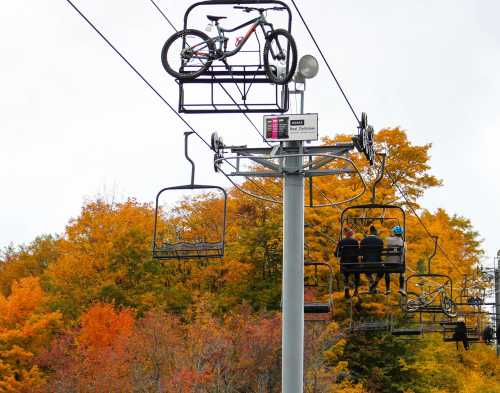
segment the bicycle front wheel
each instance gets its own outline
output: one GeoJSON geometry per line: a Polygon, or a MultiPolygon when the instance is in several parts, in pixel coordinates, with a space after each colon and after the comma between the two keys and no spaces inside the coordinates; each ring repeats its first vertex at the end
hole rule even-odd
{"type": "Polygon", "coordinates": [[[162,65],[167,72],[174,77],[183,80],[187,80],[194,79],[202,74],[205,70],[209,68],[215,53],[215,43],[204,33],[194,29],[187,29],[178,32],[171,36],[165,43],[162,49],[161,56],[162,65]]]}
{"type": "Polygon", "coordinates": [[[277,29],[268,35],[264,48],[263,55],[263,60],[266,74],[269,79],[274,83],[282,85],[287,84],[292,78],[295,72],[297,64],[297,49],[296,44],[292,36],[287,30],[281,29],[277,29]]]}

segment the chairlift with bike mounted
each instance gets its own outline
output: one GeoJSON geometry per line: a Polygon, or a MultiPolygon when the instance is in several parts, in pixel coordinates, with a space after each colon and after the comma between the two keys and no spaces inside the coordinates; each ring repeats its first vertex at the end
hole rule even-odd
{"type": "Polygon", "coordinates": [[[455,303],[460,306],[468,306],[480,308],[485,302],[487,288],[491,286],[491,282],[487,281],[481,271],[477,268],[476,272],[470,275],[464,274],[463,279],[458,298],[455,303]]]}
{"type": "Polygon", "coordinates": [[[434,249],[432,254],[428,260],[428,268],[427,273],[418,273],[407,277],[406,282],[407,293],[406,300],[403,306],[406,312],[435,313],[442,313],[451,318],[456,317],[457,313],[457,307],[452,297],[453,291],[453,283],[451,277],[444,274],[432,273],[431,268],[431,264],[433,257],[437,254],[438,236],[433,236],[434,242],[434,249]],[[420,288],[420,293],[408,290],[413,287],[420,288]]]}
{"type": "Polygon", "coordinates": [[[210,0],[194,3],[185,12],[183,29],[170,37],[163,46],[161,58],[164,69],[177,80],[179,87],[179,112],[190,113],[285,113],[289,108],[288,83],[294,75],[298,58],[296,45],[291,33],[292,14],[286,3],[278,0],[210,0]],[[247,13],[258,13],[258,15],[233,28],[223,28],[220,23],[226,16],[205,15],[210,23],[208,28],[215,27],[216,35],[212,37],[197,29],[189,28],[188,24],[192,11],[199,11],[199,7],[210,6],[210,12],[215,11],[218,6],[223,6],[226,15],[231,4],[233,9],[247,13]],[[286,28],[277,28],[267,20],[266,13],[273,13],[273,22],[280,11],[285,11],[288,15],[286,28]],[[227,35],[248,27],[244,35],[235,39],[233,48],[227,35]],[[257,45],[250,48],[248,43],[251,37],[255,37],[257,45]],[[229,64],[228,60],[234,57],[240,59],[237,64],[229,64]],[[217,60],[221,64],[214,64],[217,60]]]}
{"type": "MultiPolygon", "coordinates": [[[[369,274],[373,273],[384,274],[390,274],[397,273],[401,274],[405,272],[405,257],[404,246],[377,247],[362,245],[358,246],[343,246],[339,252],[340,269],[343,274],[362,273],[369,274]],[[364,261],[366,256],[375,254],[379,260],[372,262],[364,261]],[[343,257],[350,257],[357,260],[354,262],[345,262],[343,257]]],[[[403,243],[405,243],[406,229],[406,215],[404,209],[397,205],[375,203],[376,186],[383,179],[386,155],[382,154],[382,162],[379,174],[372,187],[372,198],[371,203],[351,206],[344,209],[341,214],[339,240],[342,239],[343,229],[350,225],[358,227],[365,233],[367,227],[377,221],[383,225],[390,224],[391,227],[397,225],[401,227],[403,243]],[[390,216],[386,216],[386,212],[391,212],[390,216]]]]}
{"type": "Polygon", "coordinates": [[[154,228],[152,250],[153,258],[161,260],[180,260],[193,259],[222,258],[224,254],[225,235],[227,208],[227,193],[222,187],[214,185],[199,185],[194,183],[195,165],[188,154],[188,137],[194,132],[185,132],[185,148],[184,152],[186,159],[191,163],[191,184],[163,188],[156,196],[154,228]],[[190,226],[189,220],[183,221],[183,217],[176,216],[175,211],[169,211],[170,215],[163,214],[160,199],[164,195],[183,191],[195,193],[213,193],[215,198],[223,202],[223,206],[220,212],[211,212],[211,220],[203,221],[203,227],[196,230],[190,226]],[[180,218],[181,222],[177,223],[173,218],[180,218]]]}

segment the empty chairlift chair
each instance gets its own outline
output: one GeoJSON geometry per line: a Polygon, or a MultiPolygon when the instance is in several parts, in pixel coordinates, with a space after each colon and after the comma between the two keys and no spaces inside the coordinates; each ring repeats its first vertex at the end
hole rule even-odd
{"type": "Polygon", "coordinates": [[[333,311],[333,270],[329,263],[321,262],[305,261],[304,266],[306,273],[304,287],[310,291],[308,294],[318,296],[320,291],[327,291],[327,293],[322,296],[323,298],[327,296],[327,300],[313,300],[309,299],[304,301],[304,317],[306,321],[327,321],[331,319],[333,311]]]}
{"type": "Polygon", "coordinates": [[[227,195],[225,190],[221,187],[213,185],[202,185],[194,184],[195,165],[188,155],[188,137],[193,132],[186,132],[185,137],[185,157],[191,164],[192,168],[190,184],[164,188],[158,193],[156,198],[154,227],[152,251],[153,257],[160,260],[202,259],[211,258],[220,258],[224,256],[227,195]],[[210,194],[210,200],[217,209],[212,209],[201,219],[199,211],[193,210],[187,211],[183,209],[182,205],[172,208],[163,209],[161,202],[164,198],[170,203],[168,196],[174,195],[174,192],[186,194],[190,193],[198,196],[202,194],[210,194]]]}

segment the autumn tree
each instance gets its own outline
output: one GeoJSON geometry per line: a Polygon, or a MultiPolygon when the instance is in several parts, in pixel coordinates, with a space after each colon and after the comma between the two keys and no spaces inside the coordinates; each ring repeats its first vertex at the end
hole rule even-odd
{"type": "Polygon", "coordinates": [[[45,382],[45,377],[34,361],[34,356],[41,351],[60,326],[61,316],[60,312],[50,312],[47,308],[47,298],[42,289],[38,278],[32,277],[26,277],[13,282],[9,296],[0,295],[0,392],[36,392],[41,390],[45,382]]]}

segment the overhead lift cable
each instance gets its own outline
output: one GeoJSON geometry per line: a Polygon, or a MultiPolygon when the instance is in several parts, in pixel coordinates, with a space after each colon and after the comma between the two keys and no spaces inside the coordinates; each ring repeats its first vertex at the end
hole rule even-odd
{"type": "MultiPolygon", "coordinates": [[[[66,0],[67,2],[87,23],[113,50],[135,73],[169,108],[201,141],[213,151],[211,144],[206,141],[174,108],[135,67],[131,63],[107,38],[83,13],[71,0],[66,0]]],[[[252,183],[260,188],[260,186],[251,179],[249,179],[252,183]]]]}
{"type": "MultiPolygon", "coordinates": [[[[359,124],[358,117],[340,84],[317,42],[302,14],[295,1],[296,0],[291,0],[298,14],[307,30],[317,49],[324,61],[330,73],[341,92],[348,105],[356,119],[359,124]]],[[[406,195],[392,177],[392,175],[387,171],[388,176],[390,177],[394,185],[406,201],[411,210],[425,230],[429,237],[433,236],[427,228],[413,207],[406,195]]],[[[440,244],[438,247],[441,252],[450,263],[453,266],[462,274],[463,274],[461,270],[448,256],[440,244]]]]}
{"type": "MultiPolygon", "coordinates": [[[[405,193],[390,172],[386,170],[386,172],[392,183],[396,188],[400,194],[404,199],[406,203],[421,225],[428,236],[432,239],[434,236],[427,227],[413,206],[411,202],[405,193]]],[[[438,242],[438,248],[443,255],[451,265],[457,269],[460,274],[464,274],[458,265],[451,260],[446,253],[440,244],[438,242]]]]}

